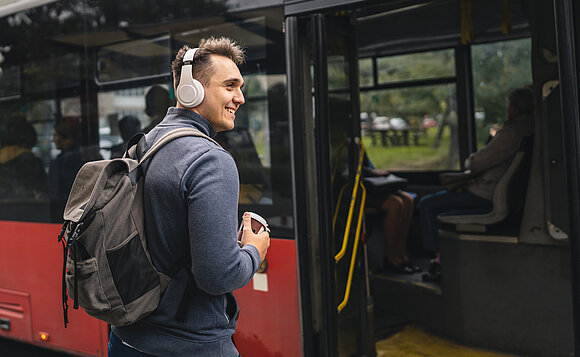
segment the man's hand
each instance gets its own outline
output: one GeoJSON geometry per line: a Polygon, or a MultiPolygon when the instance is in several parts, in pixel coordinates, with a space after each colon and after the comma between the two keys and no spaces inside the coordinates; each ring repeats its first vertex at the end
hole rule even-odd
{"type": "Polygon", "coordinates": [[[257,248],[260,255],[261,261],[264,261],[268,249],[270,244],[270,239],[269,230],[266,229],[256,235],[252,230],[252,220],[250,214],[246,211],[243,216],[243,230],[241,242],[242,247],[246,245],[252,245],[257,248]]]}

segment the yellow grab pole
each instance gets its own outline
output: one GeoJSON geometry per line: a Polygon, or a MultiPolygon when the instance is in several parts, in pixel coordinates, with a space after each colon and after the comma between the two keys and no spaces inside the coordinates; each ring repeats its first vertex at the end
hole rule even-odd
{"type": "Polygon", "coordinates": [[[345,254],[347,249],[348,238],[350,231],[351,222],[356,201],[356,197],[361,175],[363,158],[364,156],[364,146],[361,145],[361,147],[355,182],[351,198],[348,216],[347,219],[347,223],[344,234],[343,240],[342,247],[338,254],[335,257],[335,261],[339,262],[345,254]]]}
{"type": "Polygon", "coordinates": [[[364,207],[366,200],[366,190],[361,182],[361,188],[362,192],[361,203],[357,225],[357,228],[355,236],[355,240],[352,253],[347,283],[345,294],[344,298],[337,308],[339,314],[344,308],[347,304],[349,299],[352,281],[356,259],[357,249],[358,251],[358,245],[360,238],[360,233],[362,225],[362,219],[364,215],[364,207]]]}

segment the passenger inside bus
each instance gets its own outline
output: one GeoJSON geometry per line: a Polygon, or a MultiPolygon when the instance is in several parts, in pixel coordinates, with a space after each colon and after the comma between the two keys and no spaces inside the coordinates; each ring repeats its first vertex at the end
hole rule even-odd
{"type": "Polygon", "coordinates": [[[29,197],[37,198],[43,194],[46,190],[46,173],[42,162],[40,158],[33,154],[32,149],[37,144],[37,133],[33,126],[23,117],[19,117],[12,123],[7,128],[2,134],[1,141],[2,146],[0,149],[0,199],[29,197]]]}
{"type": "Polygon", "coordinates": [[[121,135],[123,142],[113,146],[111,149],[111,158],[117,158],[122,157],[127,147],[127,143],[133,136],[141,131],[141,124],[138,118],[131,115],[127,115],[119,120],[118,125],[119,131],[121,135]]]}
{"type": "MultiPolygon", "coordinates": [[[[413,274],[421,271],[420,267],[411,261],[407,255],[407,240],[413,215],[415,194],[403,191],[407,180],[399,177],[382,168],[376,168],[365,151],[362,164],[363,183],[367,191],[365,206],[365,215],[372,216],[367,222],[367,229],[370,239],[381,238],[381,242],[375,241],[371,244],[377,248],[372,250],[372,268],[400,274],[413,274]],[[378,230],[382,234],[371,234],[373,230],[378,230]]],[[[349,113],[349,102],[337,96],[329,96],[330,117],[334,118],[330,126],[330,141],[337,144],[331,146],[337,148],[332,161],[336,166],[331,179],[335,201],[340,200],[336,213],[345,215],[349,206],[350,192],[345,191],[341,196],[340,192],[349,182],[347,155],[343,144],[350,142],[346,136],[348,123],[343,120],[345,113],[349,113]]],[[[340,237],[344,233],[338,229],[334,232],[340,237]]]]}
{"type": "MultiPolygon", "coordinates": [[[[371,192],[372,188],[367,186],[368,193],[365,205],[365,209],[367,214],[373,211],[379,211],[381,215],[382,231],[384,238],[385,246],[383,263],[382,261],[383,270],[393,272],[400,274],[413,274],[422,270],[419,266],[411,262],[408,257],[406,251],[408,237],[414,209],[414,200],[416,194],[397,189],[399,185],[396,181],[392,181],[392,186],[394,189],[390,192],[386,187],[384,192],[388,193],[371,192]]],[[[375,168],[365,154],[362,171],[365,177],[387,177],[393,175],[386,170],[380,170],[375,168]]]]}
{"type": "Polygon", "coordinates": [[[170,99],[168,90],[164,87],[160,85],[153,85],[149,90],[145,96],[145,113],[149,118],[150,122],[143,130],[144,133],[148,133],[151,129],[161,122],[167,112],[167,109],[172,105],[170,99]]]}
{"type": "Polygon", "coordinates": [[[423,275],[423,281],[440,281],[438,230],[438,215],[476,214],[490,212],[493,208],[493,196],[496,185],[508,167],[523,138],[532,135],[534,130],[533,113],[533,107],[534,99],[532,90],[526,87],[516,89],[510,92],[507,97],[508,103],[506,121],[501,129],[497,131],[488,144],[478,151],[470,155],[465,164],[465,168],[479,175],[466,183],[463,187],[450,191],[445,190],[423,197],[419,203],[419,214],[421,225],[423,248],[428,251],[432,252],[435,257],[432,261],[429,272],[423,275]]]}
{"type": "Polygon", "coordinates": [[[215,138],[221,146],[230,153],[236,162],[238,168],[240,179],[240,196],[239,200],[241,204],[272,204],[270,181],[269,182],[268,173],[262,164],[260,159],[250,132],[248,129],[241,127],[236,127],[232,130],[218,133],[215,138]]]}
{"type": "Polygon", "coordinates": [[[80,118],[74,117],[65,117],[57,121],[54,127],[53,134],[53,141],[56,147],[60,152],[54,160],[50,164],[48,175],[48,191],[50,202],[50,213],[51,221],[56,222],[61,222],[65,205],[72,185],[77,173],[83,164],[86,162],[80,149],[80,141],[81,137],[80,128],[80,118]]]}

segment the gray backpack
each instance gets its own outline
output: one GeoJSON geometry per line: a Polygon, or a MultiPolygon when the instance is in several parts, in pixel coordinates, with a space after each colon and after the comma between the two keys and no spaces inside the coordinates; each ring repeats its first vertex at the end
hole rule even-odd
{"type": "Polygon", "coordinates": [[[112,325],[121,326],[128,325],[142,318],[157,308],[161,294],[172,278],[156,270],[151,261],[145,238],[143,203],[143,171],[141,164],[167,143],[179,137],[188,136],[203,137],[217,144],[214,140],[194,128],[179,128],[168,133],[159,140],[139,159],[135,159],[146,145],[144,135],[140,134],[132,139],[123,158],[87,162],[77,173],[66,204],[63,217],[65,222],[58,238],[63,246],[63,307],[65,328],[68,322],[67,312],[68,306],[67,288],[74,302],[73,308],[78,309],[79,305],[90,315],[112,325]]]}

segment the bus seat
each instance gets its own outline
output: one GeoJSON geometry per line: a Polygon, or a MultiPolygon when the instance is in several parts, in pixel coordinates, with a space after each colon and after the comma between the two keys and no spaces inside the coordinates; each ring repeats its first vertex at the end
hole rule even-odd
{"type": "Polygon", "coordinates": [[[493,208],[491,212],[481,214],[447,215],[443,214],[438,216],[438,220],[443,223],[455,224],[457,229],[485,232],[485,226],[495,224],[500,222],[507,218],[510,213],[516,212],[523,207],[523,202],[525,198],[529,173],[532,143],[533,137],[529,136],[523,138],[520,143],[520,147],[514,156],[508,168],[497,184],[493,197],[493,208]]]}

